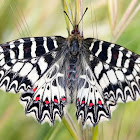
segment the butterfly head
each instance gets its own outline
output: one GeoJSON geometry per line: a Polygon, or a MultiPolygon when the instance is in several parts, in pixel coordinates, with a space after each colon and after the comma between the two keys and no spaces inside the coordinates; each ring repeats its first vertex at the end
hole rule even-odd
{"type": "Polygon", "coordinates": [[[79,28],[78,30],[78,25],[75,25],[73,30],[71,31],[71,35],[79,35],[80,33],[79,28]]]}

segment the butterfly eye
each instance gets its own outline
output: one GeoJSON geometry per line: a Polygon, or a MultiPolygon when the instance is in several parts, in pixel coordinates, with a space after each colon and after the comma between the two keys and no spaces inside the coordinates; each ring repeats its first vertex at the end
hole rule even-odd
{"type": "Polygon", "coordinates": [[[71,34],[74,34],[75,32],[76,31],[72,30],[71,34]]]}

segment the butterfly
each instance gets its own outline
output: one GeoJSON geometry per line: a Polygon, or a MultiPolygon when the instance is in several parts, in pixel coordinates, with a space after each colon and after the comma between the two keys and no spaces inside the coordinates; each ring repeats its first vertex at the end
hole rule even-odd
{"type": "Polygon", "coordinates": [[[48,122],[52,126],[57,118],[61,120],[64,114],[64,110],[67,104],[74,103],[77,109],[76,114],[77,119],[82,121],[82,125],[88,125],[95,126],[101,121],[110,119],[113,111],[119,102],[125,103],[129,101],[134,101],[139,99],[140,91],[140,56],[119,45],[94,38],[84,38],[80,33],[78,29],[78,25],[75,25],[74,28],[68,38],[60,37],[62,36],[46,37],[31,37],[23,38],[8,42],[0,45],[0,88],[6,92],[21,93],[20,100],[21,104],[24,106],[26,115],[32,116],[40,123],[48,122]]]}

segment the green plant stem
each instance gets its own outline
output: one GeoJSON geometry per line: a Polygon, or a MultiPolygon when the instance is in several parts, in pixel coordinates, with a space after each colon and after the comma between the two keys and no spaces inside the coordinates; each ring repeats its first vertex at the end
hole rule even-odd
{"type": "Polygon", "coordinates": [[[93,131],[93,133],[92,140],[97,140],[98,132],[98,125],[96,125],[93,131]]]}
{"type": "Polygon", "coordinates": [[[78,140],[78,138],[75,133],[69,122],[65,119],[65,116],[62,120],[65,126],[66,127],[73,138],[74,140],[78,140]]]}

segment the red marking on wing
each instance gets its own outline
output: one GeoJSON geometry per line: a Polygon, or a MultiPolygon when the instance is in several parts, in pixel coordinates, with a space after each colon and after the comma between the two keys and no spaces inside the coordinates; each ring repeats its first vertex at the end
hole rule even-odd
{"type": "Polygon", "coordinates": [[[55,101],[53,102],[58,103],[58,100],[56,99],[53,100],[55,101]]]}
{"type": "Polygon", "coordinates": [[[89,107],[92,107],[93,105],[93,103],[89,103],[89,107]]]}
{"type": "Polygon", "coordinates": [[[61,100],[65,102],[66,100],[66,98],[62,98],[61,100]]]}
{"type": "Polygon", "coordinates": [[[100,99],[98,102],[99,105],[102,105],[102,101],[100,99]]]}
{"type": "Polygon", "coordinates": [[[67,84],[68,86],[69,82],[67,79],[67,84]]]}
{"type": "Polygon", "coordinates": [[[67,79],[69,77],[69,73],[67,73],[67,79]]]}
{"type": "Polygon", "coordinates": [[[45,103],[48,104],[49,104],[49,101],[45,100],[45,103]]]}
{"type": "Polygon", "coordinates": [[[81,104],[85,104],[85,103],[84,99],[81,103],[81,104]]]}
{"type": "Polygon", "coordinates": [[[135,61],[138,57],[136,56],[132,56],[132,57],[135,61]]]}
{"type": "Polygon", "coordinates": [[[118,56],[117,52],[113,54],[114,61],[115,60],[117,60],[118,56]]]}
{"type": "Polygon", "coordinates": [[[37,87],[33,89],[33,91],[34,93],[37,89],[37,87]]]}
{"type": "Polygon", "coordinates": [[[36,97],[35,101],[38,101],[39,99],[39,97],[36,97]]]}

